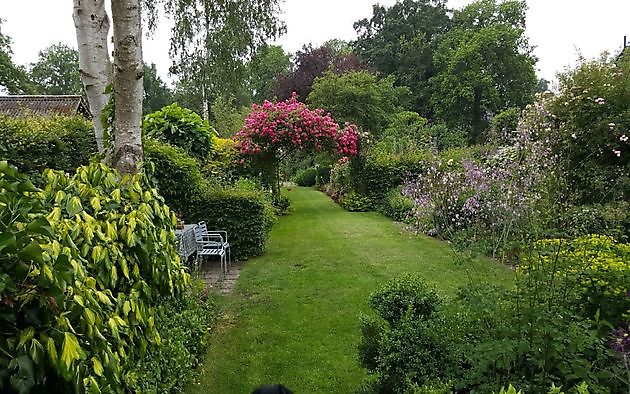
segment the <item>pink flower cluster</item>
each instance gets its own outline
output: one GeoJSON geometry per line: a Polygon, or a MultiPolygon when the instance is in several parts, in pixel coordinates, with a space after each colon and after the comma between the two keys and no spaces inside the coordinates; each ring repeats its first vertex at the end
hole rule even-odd
{"type": "Polygon", "coordinates": [[[252,155],[270,152],[275,152],[279,149],[316,150],[333,149],[342,155],[356,155],[358,151],[358,141],[359,133],[356,125],[348,124],[341,130],[330,114],[321,109],[310,110],[304,103],[298,101],[295,94],[291,98],[285,101],[274,103],[266,101],[261,105],[254,104],[250,115],[246,118],[244,127],[238,132],[234,138],[241,153],[252,155]]]}

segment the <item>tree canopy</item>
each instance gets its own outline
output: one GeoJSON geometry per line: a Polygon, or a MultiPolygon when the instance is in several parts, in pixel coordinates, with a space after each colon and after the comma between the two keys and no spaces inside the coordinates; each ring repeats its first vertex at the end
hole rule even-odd
{"type": "Polygon", "coordinates": [[[39,56],[37,61],[31,65],[30,72],[30,77],[40,93],[50,95],[81,95],[84,91],[79,69],[79,54],[76,50],[62,43],[57,43],[39,52],[39,56]]]}

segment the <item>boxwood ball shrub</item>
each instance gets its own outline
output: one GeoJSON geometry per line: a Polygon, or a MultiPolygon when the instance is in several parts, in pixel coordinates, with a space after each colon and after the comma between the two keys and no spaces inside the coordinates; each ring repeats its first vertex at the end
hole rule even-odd
{"type": "Polygon", "coordinates": [[[4,350],[0,355],[0,379],[4,388],[23,393],[34,391],[54,393],[81,392],[123,392],[132,377],[129,370],[146,351],[159,345],[162,341],[157,327],[155,305],[166,297],[180,297],[189,282],[189,277],[177,254],[173,229],[177,218],[141,175],[123,177],[101,163],[78,168],[73,177],[52,169],[44,172],[44,189],[36,189],[29,180],[6,162],[0,162],[0,230],[0,296],[5,301],[0,304],[0,347],[4,350]]]}
{"type": "Polygon", "coordinates": [[[46,118],[42,117],[12,118],[0,114],[0,159],[7,160],[14,165],[22,172],[30,174],[40,174],[46,167],[72,173],[80,166],[88,164],[91,156],[97,153],[97,148],[92,125],[90,121],[80,116],[69,117],[59,116],[46,118]]]}

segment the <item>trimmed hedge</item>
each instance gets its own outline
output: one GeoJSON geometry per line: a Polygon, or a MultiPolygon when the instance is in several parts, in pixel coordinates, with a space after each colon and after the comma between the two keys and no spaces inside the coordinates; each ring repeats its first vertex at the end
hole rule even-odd
{"type": "Polygon", "coordinates": [[[209,229],[227,230],[233,258],[240,259],[261,255],[264,251],[266,241],[270,230],[275,218],[274,210],[268,198],[261,192],[234,187],[225,189],[215,188],[210,188],[197,197],[190,205],[186,215],[186,219],[193,222],[205,221],[209,229]]]}
{"type": "Polygon", "coordinates": [[[400,186],[409,175],[418,175],[424,171],[431,157],[430,152],[404,157],[385,157],[369,158],[365,162],[361,176],[365,191],[365,195],[374,201],[379,205],[385,200],[388,192],[393,188],[400,186]]]}
{"type": "Polygon", "coordinates": [[[46,118],[41,117],[15,118],[0,115],[0,159],[6,160],[13,164],[22,172],[30,174],[40,174],[46,168],[61,170],[68,173],[74,173],[78,167],[88,164],[91,156],[98,152],[91,122],[80,116],[69,117],[61,116],[46,118]]]}
{"type": "Polygon", "coordinates": [[[316,185],[316,179],[318,174],[318,170],[314,167],[310,167],[310,168],[299,170],[294,177],[293,180],[298,186],[303,186],[308,187],[316,185]]]}
{"type": "Polygon", "coordinates": [[[153,180],[157,185],[160,192],[169,206],[177,213],[182,213],[186,216],[190,205],[204,189],[205,180],[202,176],[198,161],[190,156],[181,148],[172,146],[165,142],[147,138],[144,142],[144,150],[145,158],[150,164],[153,180]]]}
{"type": "Polygon", "coordinates": [[[237,259],[244,259],[262,254],[264,250],[264,246],[275,217],[271,199],[265,192],[253,185],[247,185],[245,181],[235,186],[221,187],[210,183],[202,177],[199,163],[182,149],[171,146],[165,142],[147,139],[144,144],[146,158],[153,170],[152,176],[167,204],[176,212],[183,214],[185,221],[192,224],[204,220],[210,229],[218,229],[227,231],[231,247],[232,256],[237,259]]]}

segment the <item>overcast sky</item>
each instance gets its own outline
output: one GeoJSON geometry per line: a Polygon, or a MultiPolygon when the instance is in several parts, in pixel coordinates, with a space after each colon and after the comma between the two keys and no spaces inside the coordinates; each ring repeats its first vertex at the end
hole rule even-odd
{"type": "MultiPolygon", "coordinates": [[[[616,52],[622,47],[624,34],[630,36],[630,0],[528,0],[527,34],[539,60],[537,67],[539,76],[552,81],[555,74],[566,66],[575,64],[578,52],[587,58],[597,56],[603,51],[616,52]]],[[[27,64],[35,61],[40,50],[54,43],[63,42],[76,48],[76,39],[72,16],[72,0],[0,0],[0,18],[6,19],[1,31],[13,38],[14,61],[19,64],[27,64]]],[[[311,42],[316,45],[333,38],[353,40],[356,36],[352,26],[355,21],[371,16],[372,4],[378,0],[284,0],[282,20],[286,21],[288,32],[277,41],[289,52],[295,52],[304,44],[311,42]]],[[[159,74],[166,79],[170,62],[168,54],[169,42],[169,24],[163,21],[153,38],[144,41],[144,58],[146,63],[156,63],[159,74]]],[[[449,0],[449,8],[459,8],[471,2],[471,0],[449,0]]],[[[396,0],[379,0],[380,4],[388,6],[394,4],[396,0]]]]}

